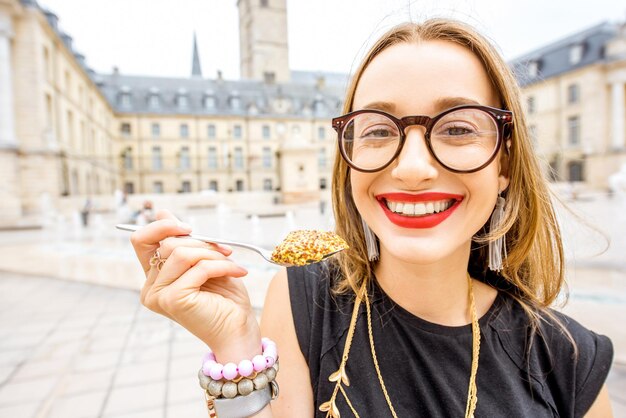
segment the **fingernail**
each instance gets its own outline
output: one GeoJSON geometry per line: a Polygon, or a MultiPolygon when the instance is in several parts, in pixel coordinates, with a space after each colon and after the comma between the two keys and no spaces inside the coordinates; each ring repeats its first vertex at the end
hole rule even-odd
{"type": "Polygon", "coordinates": [[[236,266],[240,273],[241,272],[243,274],[247,274],[248,272],[248,270],[243,267],[238,265],[239,266],[236,266]]]}
{"type": "Polygon", "coordinates": [[[188,223],[179,222],[178,226],[182,229],[191,231],[192,229],[191,225],[187,224],[188,223]]]}
{"type": "Polygon", "coordinates": [[[231,252],[233,251],[233,248],[231,246],[224,244],[218,244],[219,246],[220,247],[227,250],[231,252]]]}

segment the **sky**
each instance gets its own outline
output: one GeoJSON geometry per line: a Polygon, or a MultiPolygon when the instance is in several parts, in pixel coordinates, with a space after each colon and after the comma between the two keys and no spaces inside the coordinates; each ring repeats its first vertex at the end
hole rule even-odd
{"type": "MultiPolygon", "coordinates": [[[[389,28],[404,21],[418,21],[431,17],[451,17],[468,22],[489,38],[509,60],[552,42],[604,21],[626,22],[626,4],[621,0],[516,0],[287,0],[290,68],[294,70],[325,71],[348,73],[352,71],[371,43],[389,28]]],[[[74,48],[86,56],[87,64],[98,72],[110,73],[115,65],[125,74],[177,77],[188,77],[191,71],[193,33],[196,32],[204,77],[214,78],[219,69],[227,79],[239,79],[239,44],[237,0],[38,0],[39,4],[58,15],[60,28],[74,38],[74,48]]]]}

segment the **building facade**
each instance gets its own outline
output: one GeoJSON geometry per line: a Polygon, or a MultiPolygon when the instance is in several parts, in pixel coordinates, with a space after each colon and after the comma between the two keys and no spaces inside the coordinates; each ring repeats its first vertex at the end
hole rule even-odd
{"type": "MultiPolygon", "coordinates": [[[[289,70],[286,0],[238,0],[242,79],[203,78],[195,38],[190,77],[184,78],[129,76],[114,70],[111,74],[97,74],[86,65],[85,57],[73,48],[71,37],[62,31],[56,15],[40,7],[35,0],[0,0],[0,176],[0,218],[5,224],[42,211],[42,195],[53,201],[69,196],[112,195],[115,189],[141,194],[164,193],[263,191],[278,192],[285,203],[319,198],[320,192],[330,187],[337,142],[329,120],[340,113],[348,75],[289,70]]],[[[626,162],[626,26],[603,23],[541,48],[510,62],[520,83],[527,108],[527,122],[547,171],[558,181],[583,181],[593,187],[607,187],[607,178],[626,162]]]]}
{"type": "Polygon", "coordinates": [[[582,182],[593,188],[607,188],[609,176],[618,171],[621,165],[626,163],[626,37],[626,24],[602,23],[522,56],[511,63],[520,83],[526,107],[527,122],[536,147],[545,164],[546,170],[555,181],[582,182]]]}

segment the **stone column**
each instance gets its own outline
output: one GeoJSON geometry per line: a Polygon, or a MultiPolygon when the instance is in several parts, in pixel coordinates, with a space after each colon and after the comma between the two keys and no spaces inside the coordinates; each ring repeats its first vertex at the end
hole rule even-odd
{"type": "Polygon", "coordinates": [[[0,148],[15,148],[17,144],[15,132],[15,120],[12,73],[11,40],[13,36],[11,17],[0,13],[0,148]]]}
{"type": "Polygon", "coordinates": [[[19,181],[19,162],[17,152],[17,143],[15,125],[15,117],[12,72],[11,40],[13,36],[12,16],[5,14],[0,8],[0,176],[1,180],[0,189],[0,229],[19,225],[22,214],[19,181]]]}
{"type": "Polygon", "coordinates": [[[625,148],[626,144],[625,140],[626,136],[625,132],[626,128],[625,120],[626,116],[626,107],[625,86],[624,82],[617,81],[612,83],[611,88],[611,124],[611,148],[615,150],[620,150],[625,148]]]}

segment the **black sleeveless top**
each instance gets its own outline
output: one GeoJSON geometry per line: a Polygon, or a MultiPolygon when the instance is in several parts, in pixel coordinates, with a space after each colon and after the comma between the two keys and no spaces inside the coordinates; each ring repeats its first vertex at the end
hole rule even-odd
{"type": "MultiPolygon", "coordinates": [[[[491,308],[479,321],[481,340],[477,384],[478,399],[475,417],[537,418],[546,417],[582,417],[594,402],[607,376],[613,356],[612,344],[608,338],[591,332],[569,317],[555,312],[577,342],[578,355],[564,333],[548,319],[540,327],[540,332],[532,334],[527,315],[519,304],[507,292],[500,290],[491,308]]],[[[394,303],[375,283],[370,293],[374,342],[380,369],[390,398],[398,417],[464,417],[470,372],[472,351],[471,325],[456,327],[443,326],[420,319],[394,303]]],[[[353,295],[334,296],[329,290],[339,274],[325,262],[307,266],[288,269],[289,294],[298,341],[309,367],[317,418],[326,416],[317,407],[330,399],[335,386],[327,377],[339,368],[354,303],[353,295]]],[[[391,416],[376,373],[370,349],[365,306],[364,302],[361,306],[346,369],[351,386],[343,386],[352,405],[360,416],[382,418],[391,416]]],[[[340,391],[335,402],[343,418],[354,416],[340,391]]]]}

